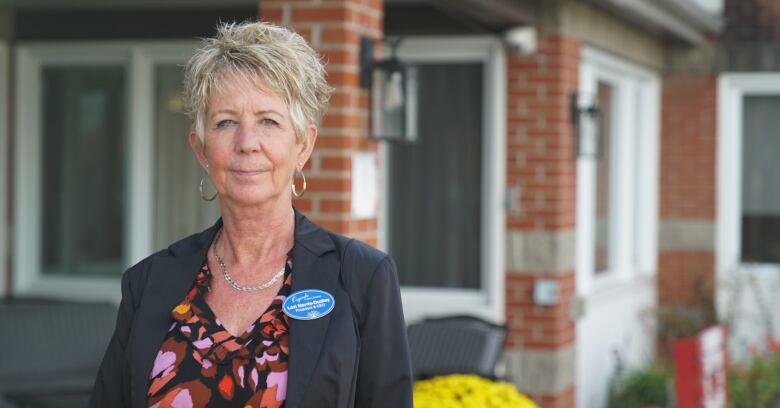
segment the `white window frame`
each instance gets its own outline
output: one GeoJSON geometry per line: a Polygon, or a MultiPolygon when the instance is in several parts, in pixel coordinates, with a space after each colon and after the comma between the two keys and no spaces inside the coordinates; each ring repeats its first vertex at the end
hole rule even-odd
{"type": "MultiPolygon", "coordinates": [[[[472,36],[466,37],[447,37],[405,38],[398,50],[400,60],[412,62],[480,62],[484,63],[483,124],[482,175],[481,244],[481,289],[428,288],[403,286],[401,291],[406,319],[410,322],[433,316],[457,314],[476,315],[489,321],[503,323],[505,319],[504,288],[505,284],[505,211],[504,205],[506,157],[506,112],[506,76],[504,46],[493,37],[472,36]]],[[[381,205],[381,216],[379,220],[379,243],[381,248],[386,248],[388,240],[386,225],[389,221],[388,203],[385,199],[381,205]]],[[[390,169],[388,165],[388,148],[382,145],[380,151],[384,180],[388,180],[390,169]]],[[[389,197],[386,184],[383,196],[389,197]]]]}
{"type": "MultiPolygon", "coordinates": [[[[731,73],[720,75],[718,82],[718,113],[717,172],[718,182],[717,205],[716,266],[718,282],[731,282],[738,277],[737,272],[749,270],[759,276],[776,276],[780,271],[780,263],[745,263],[741,262],[742,212],[742,198],[743,100],[745,96],[780,96],[780,73],[731,73]]],[[[729,301],[726,285],[719,285],[718,296],[719,312],[725,312],[729,301]]]]}
{"type": "Polygon", "coordinates": [[[4,297],[7,293],[6,282],[10,271],[6,268],[8,259],[7,252],[8,245],[7,236],[8,232],[7,227],[7,210],[6,205],[8,194],[7,181],[7,164],[10,157],[8,153],[8,108],[7,104],[8,98],[9,54],[8,43],[4,40],[0,40],[0,298],[4,297]]]}
{"type": "Polygon", "coordinates": [[[118,301],[121,295],[119,285],[120,277],[47,276],[42,273],[41,258],[41,157],[38,153],[41,141],[41,67],[46,63],[60,66],[89,64],[93,66],[121,63],[127,68],[127,100],[128,136],[127,203],[124,258],[125,268],[149,255],[153,249],[154,155],[153,69],[156,64],[183,63],[196,46],[194,41],[167,41],[163,42],[101,42],[57,43],[23,42],[16,47],[16,103],[15,150],[14,241],[13,292],[18,295],[66,299],[118,301]]]}
{"type": "Polygon", "coordinates": [[[611,142],[610,185],[610,216],[609,269],[598,274],[594,270],[594,240],[583,238],[595,231],[596,159],[587,157],[579,158],[577,164],[576,286],[578,295],[587,296],[630,283],[637,278],[654,276],[656,269],[658,214],[658,171],[660,115],[660,80],[656,72],[592,47],[584,46],[581,51],[580,94],[595,96],[598,90],[592,87],[603,81],[613,88],[611,142]]]}

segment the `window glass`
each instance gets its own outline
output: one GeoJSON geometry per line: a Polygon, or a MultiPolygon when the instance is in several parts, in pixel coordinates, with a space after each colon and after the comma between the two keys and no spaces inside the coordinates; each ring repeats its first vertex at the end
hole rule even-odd
{"type": "Polygon", "coordinates": [[[599,141],[599,155],[596,167],[596,208],[594,270],[597,274],[607,271],[610,266],[610,256],[611,210],[610,200],[611,194],[612,139],[612,127],[613,119],[612,110],[613,90],[612,86],[603,82],[598,82],[597,104],[599,111],[598,137],[599,141]]]}
{"type": "Polygon", "coordinates": [[[482,155],[483,63],[437,63],[418,65],[418,140],[411,143],[394,143],[389,145],[388,222],[389,251],[397,261],[401,284],[405,286],[477,289],[481,287],[480,259],[481,255],[482,155]]]}
{"type": "MultiPolygon", "coordinates": [[[[160,64],[154,68],[155,80],[155,152],[156,156],[155,181],[155,243],[157,248],[164,248],[177,240],[201,230],[214,223],[219,216],[218,201],[208,203],[201,200],[197,189],[200,178],[205,175],[196,160],[188,142],[188,135],[191,123],[188,117],[184,114],[182,96],[183,71],[180,64],[160,64]]],[[[211,183],[207,181],[205,187],[207,195],[214,191],[211,183]]]]}
{"type": "Polygon", "coordinates": [[[124,252],[125,227],[124,212],[126,199],[124,170],[126,163],[126,88],[125,69],[121,66],[82,67],[78,66],[44,66],[42,72],[42,115],[41,119],[42,189],[42,204],[43,270],[45,274],[74,275],[103,275],[120,273],[124,252]]]}
{"type": "Polygon", "coordinates": [[[777,180],[780,169],[780,136],[777,131],[780,127],[780,96],[748,96],[744,98],[743,118],[742,187],[742,260],[746,262],[780,262],[780,184],[777,180]]]}

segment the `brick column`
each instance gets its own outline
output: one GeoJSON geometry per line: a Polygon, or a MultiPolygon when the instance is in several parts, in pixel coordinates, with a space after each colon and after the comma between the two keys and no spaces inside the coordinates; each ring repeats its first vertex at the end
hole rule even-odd
{"type": "Polygon", "coordinates": [[[508,51],[507,138],[507,189],[521,192],[518,208],[507,215],[507,260],[506,301],[507,321],[510,331],[507,359],[513,380],[523,392],[530,394],[545,408],[574,407],[574,364],[575,324],[570,316],[571,304],[575,297],[574,250],[576,175],[572,126],[569,119],[569,95],[578,88],[580,43],[574,39],[560,34],[548,34],[540,38],[538,51],[534,56],[522,57],[508,51]],[[561,300],[556,306],[538,306],[533,303],[533,285],[538,278],[557,281],[561,289],[561,300]]]}
{"type": "Polygon", "coordinates": [[[709,313],[714,313],[715,256],[716,168],[716,107],[717,80],[714,74],[696,74],[675,73],[667,74],[663,81],[662,111],[659,248],[658,269],[658,286],[659,306],[679,305],[698,307],[709,313]]]}
{"type": "Polygon", "coordinates": [[[351,199],[351,161],[354,154],[361,151],[377,152],[377,144],[369,139],[369,101],[367,91],[360,87],[360,40],[363,35],[377,39],[382,38],[383,0],[263,0],[260,4],[260,19],[289,27],[304,36],[322,56],[326,64],[328,83],[335,88],[328,112],[319,128],[319,135],[312,158],[304,169],[308,183],[308,189],[304,198],[295,200],[294,204],[314,221],[332,230],[355,237],[376,246],[377,234],[377,218],[355,220],[350,217],[351,199]]]}

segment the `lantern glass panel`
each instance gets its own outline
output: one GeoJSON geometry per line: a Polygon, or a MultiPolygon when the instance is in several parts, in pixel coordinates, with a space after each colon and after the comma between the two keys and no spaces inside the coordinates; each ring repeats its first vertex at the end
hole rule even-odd
{"type": "Polygon", "coordinates": [[[416,81],[415,68],[405,66],[393,60],[377,64],[373,71],[372,89],[371,93],[372,101],[372,136],[379,139],[398,140],[412,140],[416,133],[416,81]]]}

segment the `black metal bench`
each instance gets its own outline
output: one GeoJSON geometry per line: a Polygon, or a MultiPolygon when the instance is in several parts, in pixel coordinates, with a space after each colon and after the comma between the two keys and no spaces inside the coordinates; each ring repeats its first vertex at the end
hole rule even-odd
{"type": "Polygon", "coordinates": [[[496,365],[503,351],[508,329],[503,325],[497,325],[472,316],[449,316],[451,317],[430,318],[411,325],[407,328],[415,379],[423,379],[435,376],[458,373],[467,374],[475,374],[492,379],[496,378],[495,371],[496,365]]]}
{"type": "Polygon", "coordinates": [[[19,408],[46,407],[82,407],[86,406],[98,368],[113,330],[117,312],[116,305],[101,303],[84,303],[36,299],[0,300],[0,374],[0,408],[13,407],[19,408]]]}

